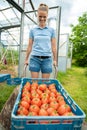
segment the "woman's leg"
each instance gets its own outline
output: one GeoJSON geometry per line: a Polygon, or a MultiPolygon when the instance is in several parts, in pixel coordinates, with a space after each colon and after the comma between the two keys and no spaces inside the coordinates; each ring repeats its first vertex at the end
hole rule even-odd
{"type": "Polygon", "coordinates": [[[40,62],[38,58],[33,56],[31,56],[29,64],[29,69],[31,74],[31,78],[38,78],[39,77],[40,67],[40,62]]]}
{"type": "Polygon", "coordinates": [[[52,58],[46,58],[48,59],[43,59],[41,66],[42,78],[49,78],[51,73],[52,73],[52,58]]]}
{"type": "Polygon", "coordinates": [[[38,78],[39,76],[39,72],[32,72],[31,70],[31,78],[38,78]]]}
{"type": "Polygon", "coordinates": [[[42,78],[50,78],[50,73],[42,73],[42,78]]]}

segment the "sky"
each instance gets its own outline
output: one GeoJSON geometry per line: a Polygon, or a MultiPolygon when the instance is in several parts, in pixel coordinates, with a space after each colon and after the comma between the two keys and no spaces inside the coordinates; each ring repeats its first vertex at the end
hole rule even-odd
{"type": "Polygon", "coordinates": [[[56,0],[60,2],[58,2],[59,6],[61,6],[61,20],[60,33],[71,33],[71,32],[70,24],[76,25],[78,22],[78,18],[85,12],[87,12],[87,0],[56,0]]]}

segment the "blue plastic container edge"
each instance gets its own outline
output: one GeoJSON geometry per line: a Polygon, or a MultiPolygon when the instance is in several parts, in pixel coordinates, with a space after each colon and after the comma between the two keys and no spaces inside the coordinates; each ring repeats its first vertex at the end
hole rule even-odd
{"type": "MultiPolygon", "coordinates": [[[[60,120],[60,125],[58,124],[57,123],[57,127],[59,130],[59,126],[62,124],[62,128],[65,128],[62,130],[66,130],[65,129],[67,125],[67,129],[72,130],[74,130],[74,127],[77,126],[77,128],[75,130],[80,130],[82,124],[84,119],[85,119],[86,115],[85,114],[82,110],[75,102],[70,96],[67,92],[68,91],[65,91],[61,84],[60,85],[59,81],[52,79],[50,79],[50,81],[46,79],[46,81],[50,82],[49,83],[54,81],[54,83],[55,81],[61,90],[60,92],[62,92],[62,95],[65,96],[65,99],[69,98],[71,104],[70,103],[70,107],[71,105],[72,104],[73,105],[74,105],[74,107],[72,107],[73,110],[74,108],[75,107],[76,107],[76,112],[79,113],[80,113],[80,115],[72,116],[53,116],[55,117],[51,116],[53,117],[49,116],[51,117],[47,116],[38,116],[40,117],[36,116],[16,116],[16,113],[15,113],[18,107],[18,104],[20,100],[21,96],[21,92],[23,87],[26,82],[32,80],[32,79],[27,78],[23,78],[21,83],[19,93],[17,97],[16,101],[11,114],[11,126],[12,130],[18,130],[20,129],[15,129],[15,125],[17,128],[18,126],[21,127],[22,122],[24,125],[25,130],[27,127],[31,130],[34,129],[32,130],[36,130],[34,127],[35,126],[38,126],[37,127],[37,129],[38,130],[39,130],[39,128],[38,124],[33,124],[34,125],[34,126],[31,124],[26,124],[26,122],[33,120],[41,121],[42,120],[60,120]],[[62,122],[66,120],[69,120],[73,122],[70,124],[65,124],[62,122]],[[32,129],[31,127],[31,126],[32,126],[32,129]]],[[[51,125],[54,126],[54,124],[44,124],[47,125],[47,129],[49,125],[50,128],[51,125]]],[[[39,124],[40,126],[41,128],[43,124],[39,124]]],[[[42,80],[43,79],[39,79],[37,80],[42,80]]],[[[52,130],[55,128],[53,126],[53,129],[52,130]]],[[[38,79],[34,79],[36,80],[38,79]]],[[[41,83],[40,81],[39,83],[41,83]]],[[[45,128],[44,130],[46,130],[45,128]]]]}

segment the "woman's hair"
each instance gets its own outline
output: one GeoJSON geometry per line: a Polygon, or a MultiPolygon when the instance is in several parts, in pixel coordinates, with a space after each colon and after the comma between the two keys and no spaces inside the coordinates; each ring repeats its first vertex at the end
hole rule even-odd
{"type": "Polygon", "coordinates": [[[41,3],[38,8],[38,11],[46,11],[48,13],[49,8],[48,7],[46,4],[41,3]]]}

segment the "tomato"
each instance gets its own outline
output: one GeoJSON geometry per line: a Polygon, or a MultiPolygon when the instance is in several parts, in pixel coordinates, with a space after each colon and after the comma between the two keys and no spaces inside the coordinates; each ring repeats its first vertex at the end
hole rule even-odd
{"type": "Polygon", "coordinates": [[[54,96],[50,96],[52,97],[49,97],[49,103],[53,101],[56,101],[56,98],[54,96]]]}
{"type": "Polygon", "coordinates": [[[28,110],[24,107],[20,106],[17,111],[17,115],[28,115],[28,110]]]}
{"type": "Polygon", "coordinates": [[[42,95],[42,91],[39,89],[37,89],[37,93],[41,96],[42,95]]]}
{"type": "Polygon", "coordinates": [[[41,91],[45,91],[47,87],[47,85],[45,84],[40,84],[38,87],[41,91]]]}
{"type": "Polygon", "coordinates": [[[31,112],[30,113],[29,111],[28,116],[37,116],[37,113],[33,111],[31,112]]]}
{"type": "Polygon", "coordinates": [[[29,104],[31,100],[29,96],[25,96],[20,100],[28,102],[29,104]]]}
{"type": "Polygon", "coordinates": [[[64,97],[61,95],[57,97],[57,100],[58,102],[64,100],[64,97]]]}
{"type": "Polygon", "coordinates": [[[50,107],[47,109],[48,115],[51,115],[52,111],[54,111],[54,108],[50,107]]]}
{"type": "Polygon", "coordinates": [[[45,103],[41,105],[41,108],[45,109],[46,110],[47,110],[49,105],[46,103],[45,103]]]}
{"type": "Polygon", "coordinates": [[[35,92],[33,93],[31,93],[31,99],[35,98],[39,98],[39,94],[35,92]]]}
{"type": "Polygon", "coordinates": [[[67,116],[73,116],[76,115],[72,112],[66,112],[62,115],[67,116]]]}
{"type": "Polygon", "coordinates": [[[30,105],[29,111],[31,112],[35,112],[38,113],[40,109],[37,105],[30,105]]]}
{"type": "Polygon", "coordinates": [[[42,108],[39,110],[39,116],[48,116],[48,114],[46,110],[42,108]]]}
{"type": "Polygon", "coordinates": [[[29,109],[30,104],[29,103],[25,101],[21,101],[20,104],[20,106],[22,106],[26,108],[27,109],[29,109]]]}
{"type": "Polygon", "coordinates": [[[53,112],[49,115],[52,116],[59,116],[58,112],[56,111],[58,110],[53,110],[55,111],[51,111],[53,112]]]}
{"type": "Polygon", "coordinates": [[[46,93],[49,95],[50,93],[50,91],[47,87],[45,91],[43,92],[46,93]]]}
{"type": "Polygon", "coordinates": [[[30,93],[29,92],[25,90],[25,91],[22,92],[22,97],[26,96],[30,97],[30,93]]]}
{"type": "Polygon", "coordinates": [[[55,88],[49,91],[53,92],[55,95],[57,92],[57,91],[55,88]]]}
{"type": "Polygon", "coordinates": [[[34,89],[36,90],[38,87],[38,83],[37,82],[33,82],[31,85],[31,90],[34,89]]]}
{"type": "Polygon", "coordinates": [[[62,105],[58,108],[57,112],[58,110],[59,115],[63,115],[66,111],[66,109],[64,105],[62,105]]]}
{"type": "MultiPolygon", "coordinates": [[[[62,115],[65,116],[73,116],[76,115],[72,112],[66,112],[62,115]]],[[[62,122],[67,123],[72,123],[72,120],[65,120],[62,122]]]]}
{"type": "Polygon", "coordinates": [[[56,94],[54,92],[50,92],[49,96],[50,94],[50,98],[52,95],[52,97],[56,97],[56,94]]]}
{"type": "Polygon", "coordinates": [[[43,97],[41,100],[41,103],[44,104],[49,102],[48,98],[47,97],[43,97]]]}
{"type": "Polygon", "coordinates": [[[63,100],[59,100],[59,102],[58,100],[59,106],[64,105],[67,103],[63,100]]]}
{"type": "Polygon", "coordinates": [[[50,107],[55,108],[53,109],[57,110],[59,106],[58,102],[54,101],[53,101],[51,102],[50,103],[50,107]]]}
{"type": "Polygon", "coordinates": [[[24,85],[24,88],[22,89],[25,89],[29,91],[30,91],[31,84],[28,82],[24,85]]]}
{"type": "Polygon", "coordinates": [[[49,95],[47,93],[43,92],[41,96],[41,98],[46,99],[44,98],[49,98],[49,95]]]}
{"type": "Polygon", "coordinates": [[[55,84],[49,84],[48,86],[49,90],[56,89],[55,84]]]}
{"type": "Polygon", "coordinates": [[[31,100],[31,104],[34,104],[39,106],[40,108],[41,104],[41,100],[38,98],[34,98],[31,100]]]}
{"type": "Polygon", "coordinates": [[[69,105],[67,104],[65,104],[66,112],[71,112],[71,109],[69,105]]]}
{"type": "Polygon", "coordinates": [[[61,93],[57,91],[56,96],[57,97],[61,95],[61,93]]]}

